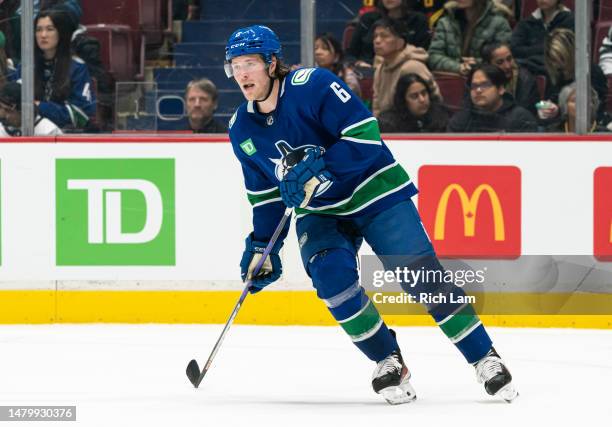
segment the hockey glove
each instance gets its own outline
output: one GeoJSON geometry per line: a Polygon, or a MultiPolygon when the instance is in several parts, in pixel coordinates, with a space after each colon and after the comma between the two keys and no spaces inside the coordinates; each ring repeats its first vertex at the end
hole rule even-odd
{"type": "Polygon", "coordinates": [[[277,244],[268,256],[257,275],[253,278],[254,269],[260,260],[267,245],[265,242],[258,242],[253,240],[253,235],[251,232],[245,242],[245,249],[240,264],[242,281],[252,280],[249,292],[254,293],[258,292],[268,285],[279,279],[282,272],[282,265],[278,254],[283,244],[277,244]]]}
{"type": "Polygon", "coordinates": [[[331,175],[325,168],[325,163],[323,159],[321,149],[318,147],[307,149],[303,159],[288,171],[279,185],[282,199],[286,206],[291,208],[298,207],[305,208],[316,193],[321,184],[326,183],[332,179],[331,175]]]}

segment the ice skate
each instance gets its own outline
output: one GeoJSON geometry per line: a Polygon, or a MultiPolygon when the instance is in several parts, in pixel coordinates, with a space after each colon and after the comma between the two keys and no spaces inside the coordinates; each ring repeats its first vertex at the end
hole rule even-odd
{"type": "Polygon", "coordinates": [[[382,395],[386,399],[388,403],[395,405],[397,404],[408,403],[416,399],[416,394],[409,381],[411,375],[404,363],[400,351],[395,351],[378,363],[372,377],[372,386],[375,392],[382,395]]]}
{"type": "Polygon", "coordinates": [[[485,389],[488,394],[494,396],[498,396],[510,403],[518,396],[518,392],[514,387],[512,383],[512,377],[509,371],[500,357],[493,347],[484,357],[474,364],[476,371],[477,378],[479,383],[484,383],[485,389]]]}

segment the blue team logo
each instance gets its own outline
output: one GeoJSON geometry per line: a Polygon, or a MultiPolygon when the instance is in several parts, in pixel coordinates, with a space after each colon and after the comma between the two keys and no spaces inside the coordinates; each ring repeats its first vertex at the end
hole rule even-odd
{"type": "MultiPolygon", "coordinates": [[[[281,156],[279,159],[274,159],[270,158],[269,160],[275,164],[275,175],[280,182],[289,170],[303,159],[306,149],[318,147],[312,144],[302,146],[295,148],[291,147],[288,141],[280,140],[275,143],[275,145],[281,156]]],[[[318,196],[325,192],[333,183],[329,180],[328,182],[321,184],[318,188],[315,196],[318,196]]],[[[324,148],[320,147],[323,152],[324,152],[324,148]]]]}

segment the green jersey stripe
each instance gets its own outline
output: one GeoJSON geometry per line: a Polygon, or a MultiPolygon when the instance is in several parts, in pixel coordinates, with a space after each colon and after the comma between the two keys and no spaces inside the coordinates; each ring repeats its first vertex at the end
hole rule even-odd
{"type": "Polygon", "coordinates": [[[357,142],[365,140],[366,141],[372,141],[380,143],[381,139],[380,132],[377,120],[375,118],[371,118],[355,124],[344,129],[341,134],[343,139],[347,139],[346,137],[354,138],[357,142]]]}
{"type": "Polygon", "coordinates": [[[247,197],[250,203],[254,207],[262,204],[265,202],[270,202],[274,199],[280,199],[280,191],[277,187],[266,192],[258,192],[258,194],[250,193],[252,192],[247,192],[247,197]]]}

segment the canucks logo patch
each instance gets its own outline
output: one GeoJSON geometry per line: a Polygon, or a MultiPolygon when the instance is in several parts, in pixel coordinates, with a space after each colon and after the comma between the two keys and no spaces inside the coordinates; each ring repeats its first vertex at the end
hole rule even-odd
{"type": "Polygon", "coordinates": [[[240,144],[241,149],[249,156],[251,156],[257,152],[257,150],[252,141],[251,137],[240,144]]]}
{"type": "MultiPolygon", "coordinates": [[[[270,158],[269,160],[275,164],[275,175],[279,182],[281,181],[289,170],[303,159],[305,152],[308,148],[315,148],[318,146],[310,144],[301,146],[296,148],[291,147],[287,141],[283,140],[278,140],[275,145],[281,156],[279,159],[274,159],[270,158]]],[[[327,181],[318,186],[315,196],[317,196],[323,193],[332,185],[332,181],[327,181]]],[[[324,148],[320,147],[323,153],[324,153],[324,148]]]]}
{"type": "Polygon", "coordinates": [[[315,68],[303,68],[305,69],[300,69],[295,72],[291,80],[291,84],[295,86],[298,85],[303,85],[307,83],[311,75],[315,70],[315,68]]]}

